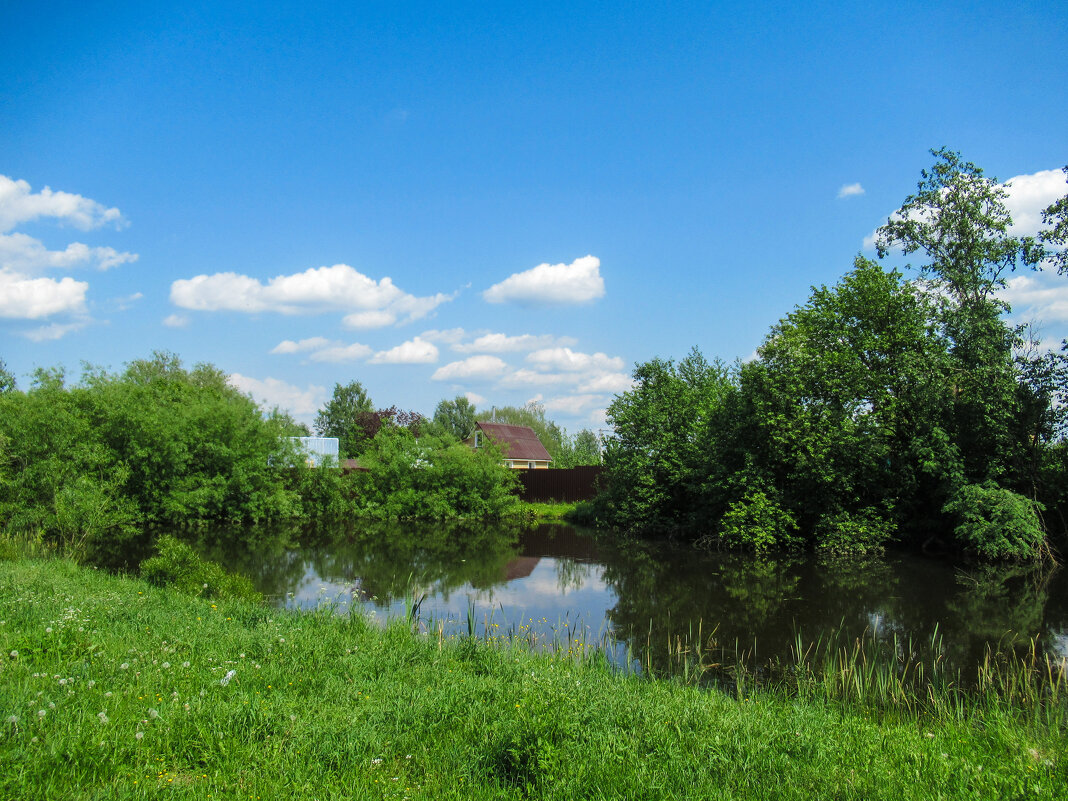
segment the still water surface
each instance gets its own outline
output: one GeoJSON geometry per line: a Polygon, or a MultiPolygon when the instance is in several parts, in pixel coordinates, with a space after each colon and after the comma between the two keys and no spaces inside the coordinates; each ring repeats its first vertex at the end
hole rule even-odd
{"type": "Polygon", "coordinates": [[[406,601],[419,600],[419,619],[435,632],[440,622],[448,633],[466,632],[472,620],[480,634],[513,635],[559,644],[570,638],[600,644],[612,661],[667,670],[667,643],[680,637],[692,644],[699,630],[706,649],[711,641],[726,662],[741,652],[749,664],[789,659],[799,636],[804,644],[833,635],[843,645],[865,635],[923,654],[935,640],[949,668],[972,674],[988,647],[1020,650],[1036,637],[1040,650],[1063,659],[1068,653],[1068,570],[1001,565],[992,567],[900,554],[865,560],[791,556],[761,559],[749,554],[706,553],[657,543],[607,541],[567,525],[544,525],[525,530],[487,527],[374,525],[300,539],[264,536],[241,548],[228,538],[202,545],[207,555],[248,576],[275,605],[308,609],[327,603],[346,613],[353,605],[380,620],[404,615],[406,601]]]}

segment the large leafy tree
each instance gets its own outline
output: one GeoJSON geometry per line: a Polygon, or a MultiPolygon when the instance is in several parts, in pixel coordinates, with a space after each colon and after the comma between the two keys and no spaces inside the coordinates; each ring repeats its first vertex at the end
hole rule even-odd
{"type": "Polygon", "coordinates": [[[341,458],[350,458],[359,455],[369,438],[364,427],[360,424],[364,415],[374,414],[374,406],[367,392],[360,382],[355,380],[345,385],[335,384],[331,398],[317,414],[314,428],[320,436],[338,438],[341,458]]]}
{"type": "Polygon", "coordinates": [[[441,429],[451,434],[461,441],[472,435],[475,428],[476,418],[476,407],[466,396],[459,395],[452,399],[444,399],[438,403],[434,411],[433,420],[441,429]]]}
{"type": "Polygon", "coordinates": [[[1001,314],[1009,308],[995,293],[1006,285],[1007,275],[1021,267],[1038,268],[1047,251],[1035,238],[1012,235],[1012,217],[1005,204],[1007,189],[994,178],[985,176],[982,169],[961,159],[959,154],[944,148],[932,152],[936,159],[931,169],[922,171],[918,188],[878,232],[877,249],[882,258],[898,247],[905,255],[922,254],[923,262],[915,267],[932,300],[937,302],[940,330],[950,343],[953,365],[948,387],[953,392],[954,410],[950,431],[963,456],[967,481],[1004,480],[1014,447],[1011,434],[1017,409],[1017,379],[1012,350],[1020,342],[1018,332],[1006,325],[1001,314]]]}
{"type": "Polygon", "coordinates": [[[924,509],[941,506],[939,493],[954,485],[960,469],[956,452],[942,427],[949,404],[947,342],[932,329],[930,303],[895,271],[886,272],[871,260],[857,258],[853,270],[832,287],[815,287],[809,301],[775,325],[758,351],[758,359],[741,370],[738,399],[712,431],[713,462],[726,468],[715,472],[716,482],[741,500],[758,485],[788,511],[807,537],[835,537],[843,521],[907,516],[914,522],[924,509]]]}
{"type": "Polygon", "coordinates": [[[695,347],[681,362],[657,359],[637,365],[633,373],[634,387],[615,398],[607,409],[607,418],[616,435],[605,443],[604,461],[611,477],[602,512],[609,522],[634,527],[651,528],[691,524],[703,505],[701,495],[708,464],[704,435],[713,412],[731,389],[730,370],[720,362],[709,363],[695,347]]]}

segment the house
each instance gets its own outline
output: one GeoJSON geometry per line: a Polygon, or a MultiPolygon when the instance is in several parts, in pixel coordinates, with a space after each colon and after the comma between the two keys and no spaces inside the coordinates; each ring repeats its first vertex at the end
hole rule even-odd
{"type": "Polygon", "coordinates": [[[551,457],[531,427],[526,426],[481,422],[477,422],[474,434],[464,442],[475,448],[480,448],[488,439],[501,449],[504,466],[515,469],[548,469],[551,457]]]}

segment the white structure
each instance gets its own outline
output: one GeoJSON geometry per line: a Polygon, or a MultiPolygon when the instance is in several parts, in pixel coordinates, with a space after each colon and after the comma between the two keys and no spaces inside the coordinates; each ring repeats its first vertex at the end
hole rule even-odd
{"type": "Polygon", "coordinates": [[[333,464],[337,467],[339,454],[339,439],[332,437],[289,437],[291,441],[295,442],[299,450],[303,451],[306,458],[306,464],[310,467],[320,467],[326,457],[332,457],[333,464]]]}

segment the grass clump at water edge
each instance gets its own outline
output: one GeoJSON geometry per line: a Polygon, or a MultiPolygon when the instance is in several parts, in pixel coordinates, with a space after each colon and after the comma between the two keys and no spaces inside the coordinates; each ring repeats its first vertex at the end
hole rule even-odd
{"type": "Polygon", "coordinates": [[[342,616],[329,609],[298,615],[253,603],[185,596],[141,581],[110,576],[55,559],[0,562],[0,797],[241,798],[797,798],[1064,797],[1068,791],[1068,753],[1064,732],[995,705],[968,716],[914,717],[880,721],[847,708],[775,693],[755,693],[741,697],[614,672],[600,659],[578,660],[460,638],[414,634],[404,620],[379,630],[358,611],[342,616]]]}

